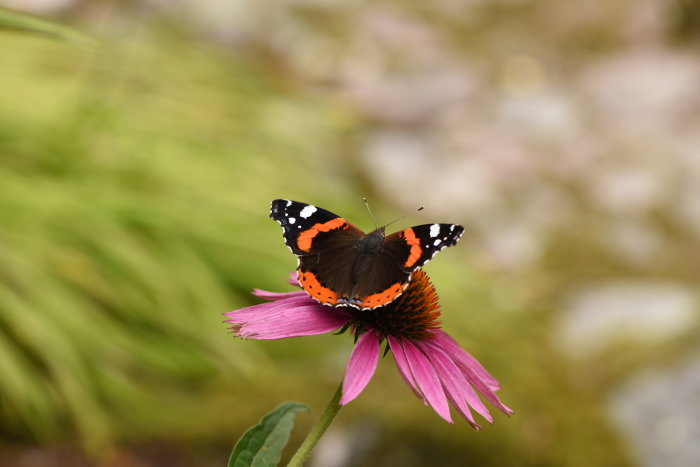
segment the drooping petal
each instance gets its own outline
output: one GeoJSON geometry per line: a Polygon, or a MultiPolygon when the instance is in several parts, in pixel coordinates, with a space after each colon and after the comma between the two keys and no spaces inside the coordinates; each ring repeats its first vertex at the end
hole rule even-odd
{"type": "Polygon", "coordinates": [[[291,271],[287,281],[290,284],[297,287],[301,287],[300,286],[298,279],[298,274],[296,270],[295,271],[291,271]]]}
{"type": "Polygon", "coordinates": [[[460,360],[467,366],[487,385],[494,391],[499,390],[500,388],[500,384],[477,360],[462,349],[454,339],[442,330],[436,330],[436,338],[440,343],[441,346],[453,354],[461,354],[460,360]]]}
{"type": "Polygon", "coordinates": [[[277,309],[281,309],[308,304],[313,304],[308,297],[300,296],[297,296],[277,301],[268,302],[250,306],[227,312],[223,314],[228,317],[237,316],[256,316],[265,314],[277,309]]]}
{"type": "Polygon", "coordinates": [[[252,294],[256,296],[264,299],[273,301],[280,300],[287,298],[306,297],[308,298],[308,296],[305,292],[301,291],[286,292],[280,293],[267,291],[260,289],[254,288],[252,294]]]}
{"type": "Polygon", "coordinates": [[[514,412],[509,408],[503,404],[495,393],[495,388],[500,387],[498,383],[483,367],[480,363],[465,351],[448,335],[443,331],[437,331],[435,340],[433,338],[433,344],[443,349],[459,367],[469,383],[479,392],[492,404],[507,415],[514,412]]]}
{"type": "Polygon", "coordinates": [[[242,323],[253,322],[260,324],[268,321],[272,323],[289,315],[289,310],[296,309],[301,307],[314,306],[314,304],[305,299],[293,298],[283,300],[255,305],[224,313],[229,319],[227,322],[234,323],[242,323]]]}
{"type": "Polygon", "coordinates": [[[389,335],[387,338],[395,363],[400,374],[404,381],[418,398],[422,400],[427,405],[428,403],[418,387],[416,382],[413,377],[400,340],[389,335]]]}
{"type": "Polygon", "coordinates": [[[306,296],[302,297],[287,298],[268,303],[264,303],[225,313],[228,318],[227,322],[233,324],[230,328],[236,336],[254,339],[276,339],[321,334],[337,330],[346,324],[350,319],[350,315],[345,310],[323,306],[306,296]]]}
{"type": "Polygon", "coordinates": [[[366,386],[372,377],[376,369],[379,357],[379,338],[375,331],[369,330],[361,335],[354,347],[347,365],[343,381],[342,394],[340,405],[344,405],[350,402],[358,396],[366,386]]]}
{"type": "Polygon", "coordinates": [[[429,342],[426,342],[421,344],[421,348],[433,362],[439,376],[445,387],[452,402],[460,412],[476,429],[480,428],[473,419],[469,410],[470,406],[492,424],[493,420],[488,410],[467,380],[461,370],[445,351],[438,346],[434,345],[429,342]]]}
{"type": "Polygon", "coordinates": [[[431,363],[421,351],[417,348],[408,339],[402,342],[406,358],[414,378],[421,392],[435,412],[449,423],[453,423],[450,415],[448,402],[444,390],[436,372],[431,363]]]}

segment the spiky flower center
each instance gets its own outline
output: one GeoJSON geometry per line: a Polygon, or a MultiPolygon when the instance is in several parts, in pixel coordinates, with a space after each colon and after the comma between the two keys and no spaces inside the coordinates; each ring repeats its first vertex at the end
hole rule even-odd
{"type": "Polygon", "coordinates": [[[353,323],[360,332],[369,329],[375,330],[383,337],[389,336],[406,338],[412,340],[424,340],[432,336],[432,330],[439,328],[439,321],[440,311],[437,294],[427,275],[422,270],[418,270],[413,275],[410,283],[402,295],[393,302],[385,306],[371,310],[352,310],[353,318],[353,323]]]}

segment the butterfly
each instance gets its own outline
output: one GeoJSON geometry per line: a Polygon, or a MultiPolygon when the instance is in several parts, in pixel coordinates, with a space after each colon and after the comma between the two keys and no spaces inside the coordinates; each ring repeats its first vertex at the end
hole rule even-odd
{"type": "Polygon", "coordinates": [[[437,252],[458,242],[465,230],[462,226],[454,224],[427,224],[411,227],[385,236],[385,227],[380,227],[367,234],[340,216],[310,204],[284,199],[277,199],[271,202],[270,217],[282,225],[285,243],[298,258],[297,277],[302,288],[313,298],[324,305],[337,306],[347,306],[364,310],[373,309],[387,305],[400,296],[409,284],[412,273],[430,260],[437,252]]]}

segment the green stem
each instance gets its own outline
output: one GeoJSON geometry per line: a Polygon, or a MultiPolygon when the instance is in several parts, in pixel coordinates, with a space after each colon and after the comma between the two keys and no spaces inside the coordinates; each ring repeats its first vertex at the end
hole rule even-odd
{"type": "Polygon", "coordinates": [[[342,382],[325,409],[323,413],[300,446],[287,465],[287,467],[301,467],[309,456],[317,443],[323,435],[341,408],[339,402],[342,392],[342,382]]]}

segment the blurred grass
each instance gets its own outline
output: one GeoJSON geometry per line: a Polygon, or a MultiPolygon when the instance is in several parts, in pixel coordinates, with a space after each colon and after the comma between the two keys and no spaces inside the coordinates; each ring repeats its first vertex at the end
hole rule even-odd
{"type": "Polygon", "coordinates": [[[42,37],[79,43],[86,45],[96,45],[94,40],[76,30],[57,22],[50,21],[19,11],[0,6],[0,30],[19,32],[42,37]]]}
{"type": "MultiPolygon", "coordinates": [[[[244,374],[266,359],[256,354],[256,346],[235,346],[226,334],[221,313],[249,302],[247,292],[253,287],[280,281],[286,271],[273,272],[267,265],[283,254],[283,245],[272,254],[268,245],[279,243],[279,233],[267,220],[268,201],[279,195],[280,178],[301,177],[306,168],[291,156],[323,148],[323,135],[339,120],[312,99],[295,100],[273,76],[262,74],[256,64],[229,60],[223,51],[204,52],[173,36],[90,51],[29,37],[3,36],[0,125],[0,372],[2,430],[6,435],[44,439],[60,438],[68,420],[88,446],[102,446],[117,433],[133,429],[119,420],[154,413],[154,399],[161,400],[166,411],[168,397],[177,399],[225,373],[244,374]],[[314,133],[317,145],[298,135],[314,133]],[[268,242],[259,241],[261,231],[269,232],[268,242]]],[[[188,425],[186,419],[167,430],[188,425]]]]}
{"type": "MultiPolygon", "coordinates": [[[[353,133],[363,125],[341,101],[302,86],[273,57],[210,45],[167,28],[138,28],[95,50],[18,35],[4,35],[0,62],[0,298],[0,430],[6,439],[47,442],[78,440],[91,450],[114,442],[144,443],[157,438],[181,441],[185,452],[195,442],[221,443],[228,450],[239,433],[283,399],[300,399],[319,410],[336,386],[351,346],[349,340],[332,336],[264,343],[233,341],[225,332],[221,313],[254,302],[247,292],[253,287],[286,290],[283,280],[296,263],[282,242],[279,227],[267,218],[269,200],[281,196],[340,207],[349,219],[365,219],[359,196],[373,193],[352,156],[353,133]]],[[[549,342],[552,284],[549,272],[507,278],[478,269],[473,253],[465,246],[428,267],[442,297],[445,327],[503,383],[503,400],[517,412],[510,420],[496,414],[496,425],[476,434],[462,423],[447,426],[411,395],[387,357],[363,396],[338,421],[350,425],[369,419],[381,425],[384,435],[373,459],[379,465],[396,465],[390,456],[410,447],[408,465],[463,465],[466,459],[478,465],[625,465],[625,454],[602,413],[599,388],[581,383],[593,370],[581,374],[553,350],[549,342]]],[[[298,442],[316,413],[301,418],[292,443],[298,442]]]]}

